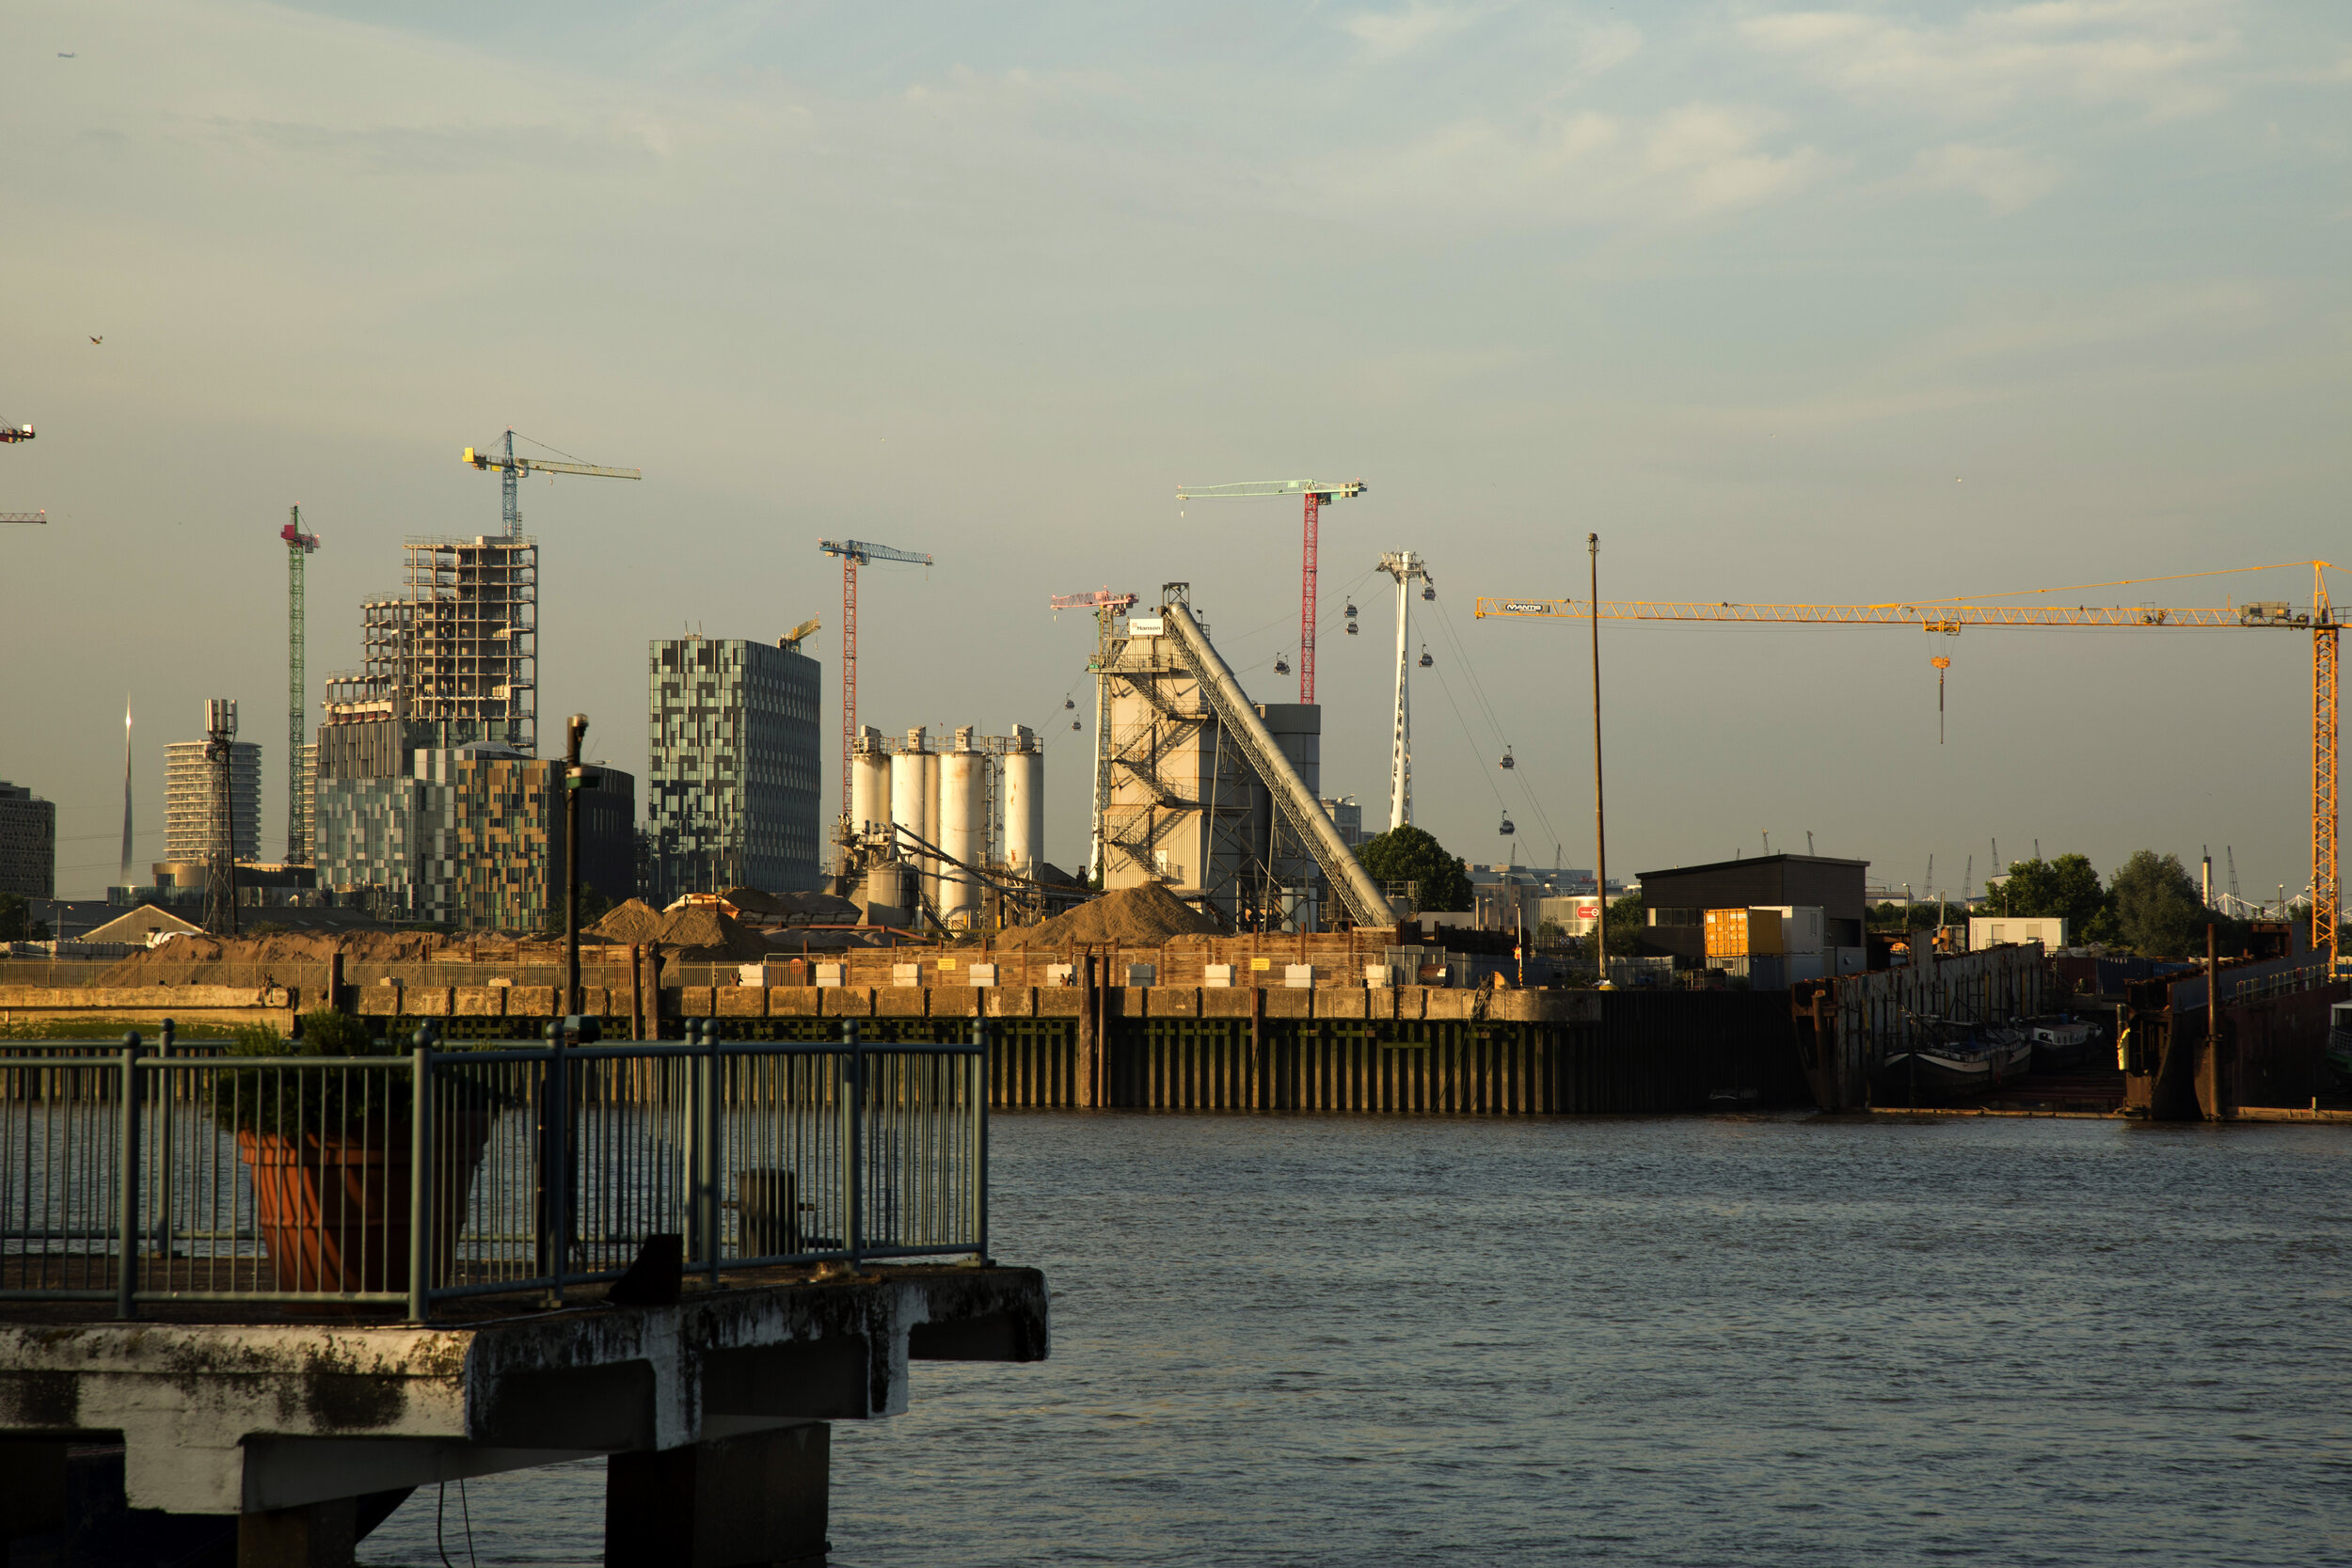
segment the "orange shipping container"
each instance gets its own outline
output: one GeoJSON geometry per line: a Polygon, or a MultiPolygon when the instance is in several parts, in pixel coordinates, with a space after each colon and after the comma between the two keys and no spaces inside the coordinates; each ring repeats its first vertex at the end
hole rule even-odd
{"type": "Polygon", "coordinates": [[[1777,910],[1766,908],[1707,910],[1703,913],[1705,950],[1707,958],[1741,958],[1759,955],[1778,955],[1784,951],[1781,917],[1777,910]]]}

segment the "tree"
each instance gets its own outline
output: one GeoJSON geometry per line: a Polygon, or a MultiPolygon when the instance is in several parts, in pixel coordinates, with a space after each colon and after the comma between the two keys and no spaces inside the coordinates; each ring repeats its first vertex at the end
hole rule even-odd
{"type": "Polygon", "coordinates": [[[0,893],[0,941],[22,940],[33,941],[45,940],[51,935],[47,923],[33,921],[30,917],[30,906],[21,895],[0,893]]]}
{"type": "Polygon", "coordinates": [[[1621,958],[1636,955],[1641,933],[1646,927],[1646,911],[1641,894],[1624,895],[1609,904],[1606,918],[1607,945],[1610,953],[1621,958]]]}
{"type": "Polygon", "coordinates": [[[2198,885],[2176,856],[2144,848],[2135,852],[2111,878],[2109,895],[2117,933],[2121,940],[2140,955],[2179,959],[2203,948],[2203,927],[2211,917],[2200,902],[2198,885]]]}
{"type": "Polygon", "coordinates": [[[2107,905],[2107,894],[2102,889],[2098,874],[2084,855],[2066,852],[2046,863],[2039,858],[2010,863],[2008,876],[1995,895],[2002,914],[2030,917],[2061,917],[2067,920],[2071,938],[2085,939],[2107,905]]]}
{"type": "Polygon", "coordinates": [[[1447,852],[1430,833],[1406,824],[1374,836],[1357,847],[1358,857],[1375,881],[1414,883],[1415,901],[1420,911],[1454,911],[1473,908],[1471,888],[1464,862],[1447,852]]]}

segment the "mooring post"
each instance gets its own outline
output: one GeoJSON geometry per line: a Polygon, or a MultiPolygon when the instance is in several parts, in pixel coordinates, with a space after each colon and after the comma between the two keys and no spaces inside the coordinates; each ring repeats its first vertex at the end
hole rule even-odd
{"type": "MultiPolygon", "coordinates": [[[[175,1106],[181,1081],[168,1073],[159,1079],[158,1177],[159,1193],[152,1251],[167,1259],[173,1256],[170,1228],[176,1207],[174,1138],[175,1106]]],[[[169,1058],[173,1053],[177,1029],[173,1020],[167,1017],[160,1022],[158,1058],[169,1058]]]]}
{"type": "Polygon", "coordinates": [[[697,1173],[697,1212],[706,1243],[707,1280],[714,1291],[719,1287],[722,1246],[720,1193],[723,1162],[720,1143],[722,1125],[720,1114],[722,1060],[717,1019],[703,1020],[702,1042],[704,1049],[698,1112],[701,1128],[699,1142],[700,1162],[697,1173]]]}
{"type": "Polygon", "coordinates": [[[1073,1087],[1076,1103],[1083,1109],[1097,1106],[1095,1062],[1098,1052],[1097,1030],[1099,1022],[1095,1001],[1094,958],[1090,953],[1076,958],[1080,990],[1076,1056],[1073,1087]]]}

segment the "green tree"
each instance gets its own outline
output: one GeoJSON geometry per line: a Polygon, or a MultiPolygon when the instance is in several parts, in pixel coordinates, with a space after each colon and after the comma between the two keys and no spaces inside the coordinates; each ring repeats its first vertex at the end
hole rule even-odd
{"type": "Polygon", "coordinates": [[[2039,858],[2010,863],[2008,876],[1994,896],[2002,914],[2033,917],[2062,917],[2069,922],[2070,938],[2086,938],[2107,905],[2107,895],[2088,858],[2078,853],[2065,853],[2046,863],[2039,858]]]}
{"type": "Polygon", "coordinates": [[[2179,959],[2203,948],[2203,927],[2211,917],[2201,904],[2197,883],[2175,855],[2143,848],[2135,852],[2111,877],[2109,895],[2116,933],[2120,940],[2142,956],[2179,959]]]}
{"type": "Polygon", "coordinates": [[[1639,951],[1638,942],[1647,921],[1645,907],[1640,894],[1625,895],[1609,904],[1606,918],[1607,945],[1611,954],[1622,958],[1632,957],[1639,951]]]}
{"type": "Polygon", "coordinates": [[[1448,853],[1431,834],[1409,824],[1375,835],[1358,847],[1357,856],[1376,881],[1414,883],[1417,908],[1430,911],[1461,911],[1472,908],[1472,893],[1464,861],[1448,853]]]}
{"type": "Polygon", "coordinates": [[[0,941],[30,941],[46,940],[51,934],[47,923],[33,921],[30,917],[30,906],[22,896],[12,894],[0,894],[0,941]]]}

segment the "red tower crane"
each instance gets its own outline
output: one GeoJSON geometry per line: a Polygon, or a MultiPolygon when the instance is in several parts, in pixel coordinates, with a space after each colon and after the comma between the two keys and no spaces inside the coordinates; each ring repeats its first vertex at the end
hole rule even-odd
{"type": "Polygon", "coordinates": [[[1344,482],[1273,481],[1179,487],[1178,500],[1295,496],[1303,497],[1303,522],[1299,701],[1304,705],[1315,702],[1315,657],[1316,588],[1320,506],[1327,500],[1353,498],[1366,492],[1368,485],[1360,479],[1344,482]]]}
{"type": "Polygon", "coordinates": [[[841,558],[843,573],[841,745],[840,750],[841,786],[840,810],[845,816],[850,810],[851,760],[856,733],[857,568],[877,560],[933,565],[932,556],[856,540],[834,541],[819,540],[819,550],[841,558]]]}

